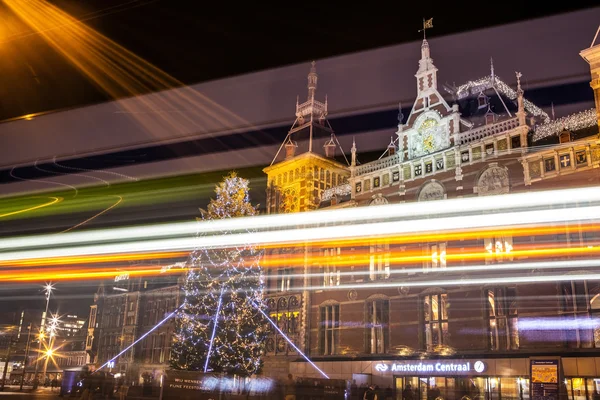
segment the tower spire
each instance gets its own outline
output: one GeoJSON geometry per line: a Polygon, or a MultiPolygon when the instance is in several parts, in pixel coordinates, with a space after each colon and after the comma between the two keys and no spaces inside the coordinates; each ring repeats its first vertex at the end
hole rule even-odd
{"type": "Polygon", "coordinates": [[[317,86],[318,74],[317,76],[316,69],[316,61],[313,60],[311,64],[311,68],[309,73],[308,76],[308,100],[314,99],[317,86]]]}
{"type": "Polygon", "coordinates": [[[495,75],[494,68],[493,59],[494,58],[490,57],[490,69],[492,81],[492,85],[494,82],[493,83],[495,75]]]}
{"type": "Polygon", "coordinates": [[[517,114],[520,126],[526,124],[525,116],[526,117],[524,105],[524,92],[522,88],[520,79],[522,76],[522,72],[515,72],[517,81],[517,101],[518,109],[517,114]]]}

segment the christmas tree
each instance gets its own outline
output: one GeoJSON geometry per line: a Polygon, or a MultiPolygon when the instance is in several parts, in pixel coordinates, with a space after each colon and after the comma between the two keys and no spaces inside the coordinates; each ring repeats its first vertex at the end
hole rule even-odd
{"type": "MultiPolygon", "coordinates": [[[[243,376],[249,376],[259,372],[262,366],[261,357],[268,328],[267,322],[258,309],[266,310],[262,297],[264,286],[260,265],[260,251],[250,246],[222,249],[197,249],[191,254],[188,271],[183,285],[184,301],[176,322],[176,334],[172,349],[171,366],[176,369],[198,371],[212,371],[243,376]]],[[[215,188],[216,198],[211,200],[206,210],[201,210],[201,220],[205,223],[211,220],[251,216],[259,213],[249,200],[249,182],[232,172],[215,188]]]]}

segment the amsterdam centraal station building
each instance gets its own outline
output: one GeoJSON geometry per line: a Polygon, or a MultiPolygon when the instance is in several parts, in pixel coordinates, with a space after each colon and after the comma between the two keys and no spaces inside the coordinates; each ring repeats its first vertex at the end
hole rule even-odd
{"type": "MultiPolygon", "coordinates": [[[[491,234],[487,237],[451,238],[438,237],[431,241],[408,243],[373,240],[347,247],[337,246],[281,249],[268,255],[290,263],[272,274],[268,303],[271,316],[283,331],[328,377],[354,381],[357,385],[376,384],[384,391],[390,387],[396,397],[458,400],[463,398],[518,399],[559,396],[575,400],[592,399],[600,387],[600,281],[568,281],[535,284],[536,270],[532,270],[527,281],[506,285],[443,285],[444,280],[494,276],[494,265],[523,262],[527,251],[537,251],[558,242],[571,249],[598,245],[590,232],[567,229],[555,236],[491,234]],[[467,254],[474,252],[486,254],[478,263],[490,266],[483,272],[442,273],[445,268],[474,264],[467,254]],[[404,287],[399,281],[422,280],[425,275],[437,283],[431,287],[404,287]],[[411,275],[389,273],[400,268],[418,270],[411,275]],[[395,263],[414,254],[420,255],[413,263],[395,263]],[[321,290],[302,291],[320,286],[321,290]]],[[[327,101],[318,100],[316,67],[314,62],[308,76],[308,98],[296,105],[296,119],[272,164],[264,170],[268,177],[268,213],[287,213],[355,207],[375,207],[391,203],[431,201],[433,211],[440,200],[584,186],[599,185],[600,143],[598,132],[600,101],[600,44],[581,51],[582,62],[590,63],[596,108],[557,119],[528,100],[518,72],[508,84],[495,74],[493,63],[487,76],[456,86],[441,85],[428,41],[423,40],[415,77],[416,97],[409,113],[400,111],[397,131],[390,130],[390,145],[370,160],[358,160],[356,143],[347,155],[342,152],[327,116],[327,101]]],[[[271,376],[322,377],[319,371],[299,355],[278,331],[268,338],[264,373],[271,376]]],[[[569,252],[555,256],[563,261],[574,257],[569,252]]]]}
{"type": "MultiPolygon", "coordinates": [[[[494,266],[522,262],[526,251],[534,252],[557,243],[574,249],[596,245],[593,232],[574,229],[552,237],[497,235],[486,237],[438,237],[434,240],[406,243],[375,240],[348,247],[334,245],[278,249],[267,254],[285,266],[271,271],[267,301],[271,318],[278,324],[267,340],[263,375],[283,378],[290,372],[297,378],[323,376],[290,345],[284,334],[330,378],[344,379],[359,386],[372,383],[402,399],[403,393],[414,399],[523,399],[559,396],[575,400],[593,399],[600,382],[600,281],[521,282],[509,285],[444,285],[442,281],[494,275],[494,266]],[[468,254],[486,254],[478,263],[490,266],[485,272],[443,273],[446,268],[475,264],[468,254]],[[400,283],[428,278],[437,283],[428,287],[416,287],[400,283]],[[416,271],[412,275],[391,273],[404,267],[416,271]],[[355,284],[370,284],[367,289],[347,289],[355,284]],[[410,264],[396,262],[417,253],[410,264]]],[[[270,166],[263,169],[267,176],[267,212],[271,214],[358,207],[375,207],[391,203],[430,202],[432,210],[445,199],[494,195],[600,184],[600,143],[598,132],[600,101],[600,44],[581,51],[581,57],[590,64],[596,108],[556,119],[527,99],[519,72],[507,83],[496,75],[492,63],[488,75],[456,86],[441,85],[428,41],[422,41],[415,78],[416,98],[409,112],[400,110],[397,129],[390,129],[390,145],[370,159],[354,145],[349,154],[343,152],[327,118],[328,104],[317,95],[318,76],[314,62],[308,76],[308,98],[296,104],[296,120],[270,166]]],[[[126,273],[100,288],[91,310],[86,349],[91,363],[102,365],[147,332],[181,303],[179,289],[173,281],[129,279],[126,273]]],[[[148,373],[157,381],[168,364],[174,326],[168,322],[150,334],[117,360],[113,370],[126,371],[133,383],[148,373]]],[[[569,260],[576,252],[555,255],[562,260],[569,260]]]]}

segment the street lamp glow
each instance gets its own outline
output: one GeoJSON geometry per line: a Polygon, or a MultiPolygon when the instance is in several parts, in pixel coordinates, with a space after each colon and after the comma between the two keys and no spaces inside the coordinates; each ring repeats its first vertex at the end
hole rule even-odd
{"type": "Polygon", "coordinates": [[[54,287],[51,283],[48,283],[43,287],[47,297],[49,298],[52,291],[53,291],[54,287]]]}
{"type": "Polygon", "coordinates": [[[45,355],[48,357],[52,357],[53,353],[53,350],[52,349],[48,349],[47,351],[46,349],[45,355]]]}

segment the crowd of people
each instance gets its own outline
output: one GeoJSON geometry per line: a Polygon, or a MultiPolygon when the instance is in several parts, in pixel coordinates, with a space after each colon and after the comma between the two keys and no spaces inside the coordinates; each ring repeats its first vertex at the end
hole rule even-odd
{"type": "Polygon", "coordinates": [[[393,392],[392,388],[388,386],[386,389],[382,389],[377,385],[368,385],[364,383],[359,386],[356,385],[356,381],[353,381],[350,388],[350,399],[355,400],[393,400],[393,392]]]}
{"type": "Polygon", "coordinates": [[[129,388],[125,380],[121,376],[119,379],[115,379],[115,377],[112,373],[103,371],[92,371],[88,369],[84,369],[79,377],[79,379],[76,384],[76,389],[72,391],[72,394],[78,395],[81,400],[93,400],[99,398],[106,400],[112,399],[117,397],[121,400],[125,400],[129,388]]]}

